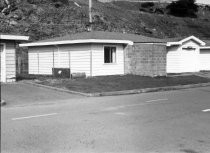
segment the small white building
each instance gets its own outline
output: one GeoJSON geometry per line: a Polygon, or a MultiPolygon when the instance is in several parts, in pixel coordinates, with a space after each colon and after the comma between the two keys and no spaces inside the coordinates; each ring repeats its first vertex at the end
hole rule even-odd
{"type": "Polygon", "coordinates": [[[1,72],[0,77],[0,81],[3,82],[10,82],[15,81],[16,75],[16,44],[21,42],[29,40],[29,37],[25,36],[12,35],[0,34],[0,55],[1,63],[0,70],[1,72]]]}
{"type": "Polygon", "coordinates": [[[28,47],[28,52],[29,74],[40,75],[52,75],[54,69],[65,69],[71,72],[67,74],[78,73],[84,73],[88,76],[116,75],[123,75],[129,73],[151,75],[155,75],[152,72],[153,66],[162,65],[161,67],[165,67],[165,62],[161,62],[157,60],[158,58],[154,58],[156,64],[152,64],[152,60],[147,58],[150,57],[155,56],[160,54],[159,59],[165,60],[165,52],[161,50],[155,54],[147,52],[144,48],[138,46],[142,46],[142,44],[150,46],[150,48],[154,48],[153,43],[161,43],[162,45],[162,40],[133,34],[128,34],[112,32],[95,31],[91,32],[83,32],[67,36],[23,44],[20,44],[21,47],[28,47]],[[140,58],[143,64],[148,64],[147,68],[141,65],[139,67],[140,61],[132,62],[131,59],[134,61],[138,59],[133,57],[137,55],[131,53],[133,48],[135,51],[142,55],[140,56],[145,56],[145,58],[140,58]],[[126,52],[127,48],[131,49],[130,51],[126,52]],[[151,70],[149,69],[151,66],[151,70]],[[130,46],[135,45],[132,47],[130,46]]]}
{"type": "Polygon", "coordinates": [[[53,68],[63,68],[70,69],[71,73],[84,73],[88,76],[112,75],[119,74],[124,74],[124,49],[127,45],[131,45],[134,43],[129,40],[115,39],[111,39],[109,34],[106,38],[107,33],[99,32],[86,32],[67,36],[68,37],[63,37],[47,40],[30,43],[19,45],[22,47],[28,47],[29,74],[42,75],[52,75],[53,68]]]}
{"type": "Polygon", "coordinates": [[[177,73],[194,72],[198,72],[202,70],[210,70],[210,47],[206,46],[206,43],[203,41],[193,36],[191,36],[184,39],[178,41],[168,42],[167,43],[167,56],[166,69],[167,73],[177,73]]]}

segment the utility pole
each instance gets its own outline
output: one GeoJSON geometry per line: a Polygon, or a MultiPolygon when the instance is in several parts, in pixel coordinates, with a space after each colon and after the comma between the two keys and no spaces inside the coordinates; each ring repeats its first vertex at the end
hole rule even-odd
{"type": "Polygon", "coordinates": [[[89,0],[89,23],[90,27],[88,28],[90,28],[89,31],[92,31],[92,0],[89,0]]]}

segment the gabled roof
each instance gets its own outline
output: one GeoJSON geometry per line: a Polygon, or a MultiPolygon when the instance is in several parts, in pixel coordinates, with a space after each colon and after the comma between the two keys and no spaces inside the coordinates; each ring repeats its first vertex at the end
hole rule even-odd
{"type": "Polygon", "coordinates": [[[96,31],[92,31],[94,32],[83,32],[75,34],[69,35],[63,37],[59,37],[50,39],[43,40],[35,42],[23,44],[20,44],[21,47],[28,46],[41,46],[52,45],[67,44],[86,43],[117,43],[128,44],[132,45],[134,43],[132,42],[145,43],[162,43],[165,41],[160,39],[143,36],[134,34],[121,33],[115,32],[96,31]]]}
{"type": "Polygon", "coordinates": [[[210,40],[204,40],[204,41],[206,44],[207,45],[200,48],[202,49],[210,49],[210,40]]]}
{"type": "Polygon", "coordinates": [[[210,40],[204,40],[204,41],[206,44],[206,46],[210,46],[210,40]]]}
{"type": "Polygon", "coordinates": [[[1,34],[0,35],[0,40],[13,40],[24,41],[28,41],[29,40],[29,36],[25,36],[15,35],[1,34]]]}
{"type": "Polygon", "coordinates": [[[181,45],[185,42],[191,40],[193,40],[200,44],[201,46],[205,46],[207,44],[205,42],[194,36],[190,36],[190,37],[185,38],[178,41],[169,41],[167,42],[167,46],[181,45]]]}

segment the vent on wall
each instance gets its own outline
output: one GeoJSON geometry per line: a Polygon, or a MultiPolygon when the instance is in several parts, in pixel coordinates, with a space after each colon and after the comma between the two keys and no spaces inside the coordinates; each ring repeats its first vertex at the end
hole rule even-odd
{"type": "Polygon", "coordinates": [[[189,47],[184,47],[181,49],[189,50],[193,50],[197,49],[191,46],[187,46],[189,47]]]}

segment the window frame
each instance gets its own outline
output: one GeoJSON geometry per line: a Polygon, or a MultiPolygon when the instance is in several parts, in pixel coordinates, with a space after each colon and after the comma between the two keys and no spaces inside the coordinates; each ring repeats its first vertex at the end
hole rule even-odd
{"type": "MultiPolygon", "coordinates": [[[[106,65],[115,64],[117,64],[117,46],[115,45],[104,45],[103,48],[103,58],[104,56],[103,61],[104,59],[103,63],[106,65]],[[114,62],[106,63],[105,62],[105,47],[110,47],[110,48],[114,47],[115,49],[115,58],[114,62]]],[[[112,59],[112,61],[113,61],[113,60],[112,59]]]]}

